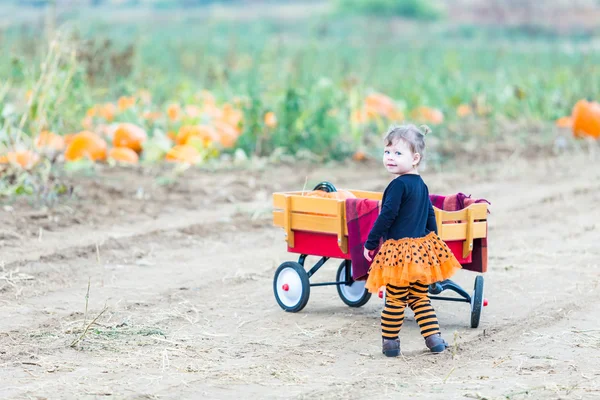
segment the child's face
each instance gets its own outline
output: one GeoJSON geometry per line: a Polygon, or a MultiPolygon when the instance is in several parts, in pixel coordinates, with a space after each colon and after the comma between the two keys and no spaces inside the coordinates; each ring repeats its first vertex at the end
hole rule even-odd
{"type": "Polygon", "coordinates": [[[386,168],[389,172],[397,175],[401,175],[413,171],[415,164],[417,164],[420,159],[420,153],[412,153],[407,143],[403,140],[397,140],[396,142],[384,148],[383,163],[386,168]]]}

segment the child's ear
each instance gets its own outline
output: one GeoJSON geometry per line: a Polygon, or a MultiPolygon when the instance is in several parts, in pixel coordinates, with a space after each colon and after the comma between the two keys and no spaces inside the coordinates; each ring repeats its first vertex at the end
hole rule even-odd
{"type": "Polygon", "coordinates": [[[421,159],[421,157],[420,153],[414,153],[413,156],[413,162],[415,165],[419,163],[421,159]]]}

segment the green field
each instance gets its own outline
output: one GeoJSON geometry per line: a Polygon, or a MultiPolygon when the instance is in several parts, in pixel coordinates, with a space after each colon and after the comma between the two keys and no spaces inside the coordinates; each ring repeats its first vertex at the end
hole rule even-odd
{"type": "MultiPolygon", "coordinates": [[[[264,133],[263,114],[268,111],[276,113],[278,124],[259,151],[266,155],[279,146],[293,153],[303,148],[323,157],[343,158],[369,143],[369,134],[378,137],[391,121],[383,119],[358,126],[351,124],[351,113],[361,107],[364,96],[373,91],[390,96],[410,122],[412,110],[422,105],[442,110],[444,122],[433,130],[441,137],[469,135],[456,113],[458,105],[469,104],[475,111],[469,120],[516,121],[552,127],[554,120],[569,113],[573,105],[580,98],[597,99],[600,92],[600,58],[593,33],[558,35],[547,29],[487,28],[438,21],[430,22],[355,16],[333,12],[324,6],[311,9],[278,6],[279,13],[266,13],[268,7],[173,10],[120,8],[78,9],[58,13],[53,23],[56,32],[63,32],[58,45],[77,49],[76,61],[66,61],[62,72],[74,68],[65,99],[47,122],[47,129],[63,134],[81,130],[81,121],[92,104],[108,101],[146,89],[153,93],[153,109],[164,111],[167,103],[191,104],[199,90],[211,91],[220,105],[237,97],[245,98],[243,130],[237,144],[250,153],[256,151],[257,138],[264,133]]],[[[6,99],[14,102],[40,78],[40,62],[48,50],[46,38],[49,31],[47,15],[40,11],[37,23],[17,22],[4,28],[0,42],[4,56],[0,62],[1,81],[11,83],[6,99]]],[[[498,124],[487,123],[484,134],[489,138],[504,134],[498,124]]],[[[40,126],[28,119],[23,133],[35,135],[40,126]]],[[[60,90],[64,77],[59,75],[55,86],[60,90]]],[[[170,129],[159,124],[145,128],[170,129]]],[[[139,123],[145,123],[131,116],[124,117],[139,123]]]]}

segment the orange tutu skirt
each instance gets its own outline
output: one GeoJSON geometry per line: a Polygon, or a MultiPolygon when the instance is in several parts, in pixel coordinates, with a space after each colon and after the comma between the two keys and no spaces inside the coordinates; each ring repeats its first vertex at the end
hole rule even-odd
{"type": "Polygon", "coordinates": [[[376,293],[383,286],[390,284],[396,286],[407,286],[417,281],[423,284],[427,285],[450,278],[458,269],[463,268],[446,244],[435,232],[430,232],[427,236],[420,238],[406,238],[398,240],[389,239],[385,241],[372,262],[366,284],[366,288],[372,293],[376,293]]]}

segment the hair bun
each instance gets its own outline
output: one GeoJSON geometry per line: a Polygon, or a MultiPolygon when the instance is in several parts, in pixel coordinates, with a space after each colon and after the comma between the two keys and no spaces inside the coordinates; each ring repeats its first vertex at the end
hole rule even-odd
{"type": "Polygon", "coordinates": [[[420,125],[420,129],[422,134],[425,136],[432,132],[431,128],[428,127],[430,126],[424,125],[420,125]]]}

